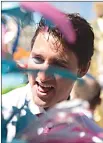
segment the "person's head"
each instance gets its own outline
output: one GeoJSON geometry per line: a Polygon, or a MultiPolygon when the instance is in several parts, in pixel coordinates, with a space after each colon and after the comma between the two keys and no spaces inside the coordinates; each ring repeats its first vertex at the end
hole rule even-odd
{"type": "Polygon", "coordinates": [[[51,66],[61,68],[69,71],[76,75],[78,77],[82,77],[87,71],[89,67],[92,55],[93,55],[94,47],[94,35],[91,27],[87,21],[78,14],[66,14],[65,16],[72,22],[76,35],[77,38],[75,44],[71,44],[66,41],[66,39],[57,27],[51,27],[53,26],[47,27],[45,24],[45,19],[42,18],[32,40],[31,47],[31,52],[30,57],[28,63],[28,68],[31,68],[43,70],[44,71],[39,71],[36,76],[32,74],[34,73],[28,75],[29,82],[31,86],[33,98],[34,102],[38,105],[42,107],[46,108],[50,107],[59,102],[67,99],[75,81],[71,80],[67,78],[63,78],[63,77],[54,73],[50,74],[47,74],[47,71],[50,70],[51,66]]]}
{"type": "Polygon", "coordinates": [[[78,80],[76,81],[73,88],[71,92],[71,98],[73,99],[78,98],[88,101],[90,105],[90,109],[94,110],[98,104],[99,105],[101,103],[101,99],[100,97],[101,91],[101,87],[98,82],[92,75],[88,74],[84,76],[83,79],[84,79],[84,83],[81,85],[78,80]]]}

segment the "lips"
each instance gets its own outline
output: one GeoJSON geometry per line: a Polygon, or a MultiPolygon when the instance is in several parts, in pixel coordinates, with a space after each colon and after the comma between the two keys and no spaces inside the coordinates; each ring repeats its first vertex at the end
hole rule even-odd
{"type": "Polygon", "coordinates": [[[49,84],[50,85],[39,83],[40,82],[36,82],[37,86],[37,93],[41,94],[42,95],[46,95],[50,93],[48,92],[50,92],[55,88],[53,86],[49,84]]]}
{"type": "Polygon", "coordinates": [[[49,87],[44,87],[39,85],[38,88],[39,91],[44,93],[47,92],[48,92],[52,89],[49,87]]]}

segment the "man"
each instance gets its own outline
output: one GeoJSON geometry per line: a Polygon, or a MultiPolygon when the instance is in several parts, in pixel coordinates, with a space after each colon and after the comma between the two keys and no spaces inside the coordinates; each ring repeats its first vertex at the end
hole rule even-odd
{"type": "Polygon", "coordinates": [[[76,81],[72,90],[71,94],[71,98],[74,99],[80,99],[83,101],[81,102],[86,101],[87,101],[88,104],[89,102],[89,106],[87,108],[87,112],[88,110],[87,115],[88,117],[93,119],[95,120],[93,116],[94,116],[94,112],[97,106],[101,104],[101,100],[100,96],[101,92],[101,87],[98,82],[92,75],[88,74],[87,74],[83,77],[84,81],[84,83],[85,84],[81,85],[78,80],[76,81]]]}
{"type": "Polygon", "coordinates": [[[94,49],[94,35],[91,27],[88,22],[77,14],[67,14],[66,17],[72,22],[76,35],[76,39],[77,37],[75,44],[72,44],[68,43],[63,35],[58,29],[57,27],[48,26],[45,24],[45,20],[46,19],[42,18],[32,40],[31,47],[31,51],[29,59],[27,65],[28,68],[38,70],[38,71],[35,75],[33,72],[28,74],[28,76],[29,84],[24,87],[20,88],[17,89],[10,92],[5,95],[3,95],[2,102],[3,109],[2,114],[3,114],[2,118],[3,122],[2,126],[3,130],[2,135],[5,139],[5,134],[7,134],[7,141],[12,141],[12,140],[15,136],[16,135],[27,126],[28,122],[32,122],[30,121],[35,117],[33,115],[41,113],[46,113],[46,110],[51,107],[57,103],[68,99],[68,95],[69,95],[75,82],[74,80],[71,80],[67,78],[63,78],[62,76],[55,73],[51,73],[47,72],[50,71],[52,66],[59,69],[60,70],[69,71],[76,75],[79,78],[85,75],[88,70],[93,53],[94,49]],[[6,123],[4,122],[6,119],[6,123]],[[9,118],[10,120],[7,119],[9,118]]]}

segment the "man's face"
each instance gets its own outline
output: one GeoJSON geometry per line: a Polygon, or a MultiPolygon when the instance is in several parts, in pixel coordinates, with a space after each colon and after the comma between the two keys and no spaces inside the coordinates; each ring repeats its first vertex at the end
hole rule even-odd
{"type": "Polygon", "coordinates": [[[43,33],[39,33],[35,41],[34,45],[32,49],[28,63],[28,68],[38,69],[42,70],[37,73],[37,75],[36,75],[32,73],[28,75],[29,82],[31,87],[33,98],[34,103],[38,105],[39,106],[46,108],[50,107],[59,102],[67,99],[72,88],[74,83],[74,81],[67,78],[63,78],[63,77],[54,73],[50,74],[47,74],[47,72],[51,66],[52,66],[64,69],[65,70],[71,71],[73,74],[77,74],[78,68],[78,63],[77,58],[74,53],[70,50],[62,46],[59,41],[57,43],[56,40],[58,40],[51,35],[50,35],[46,32],[41,32],[43,33]]]}

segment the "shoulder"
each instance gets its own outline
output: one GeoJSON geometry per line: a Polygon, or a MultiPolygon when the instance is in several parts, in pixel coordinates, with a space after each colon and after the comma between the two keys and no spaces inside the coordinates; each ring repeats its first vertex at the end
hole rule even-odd
{"type": "Polygon", "coordinates": [[[27,84],[26,86],[15,89],[7,93],[2,95],[2,106],[3,106],[7,108],[11,106],[18,106],[19,102],[23,101],[21,102],[23,102],[24,99],[25,101],[27,90],[27,84]]]}
{"type": "Polygon", "coordinates": [[[24,105],[28,90],[28,85],[26,85],[26,86],[18,88],[7,93],[8,94],[3,94],[2,97],[2,114],[4,119],[8,119],[13,111],[13,107],[17,107],[15,108],[19,109],[23,106],[21,105],[24,105]]]}

